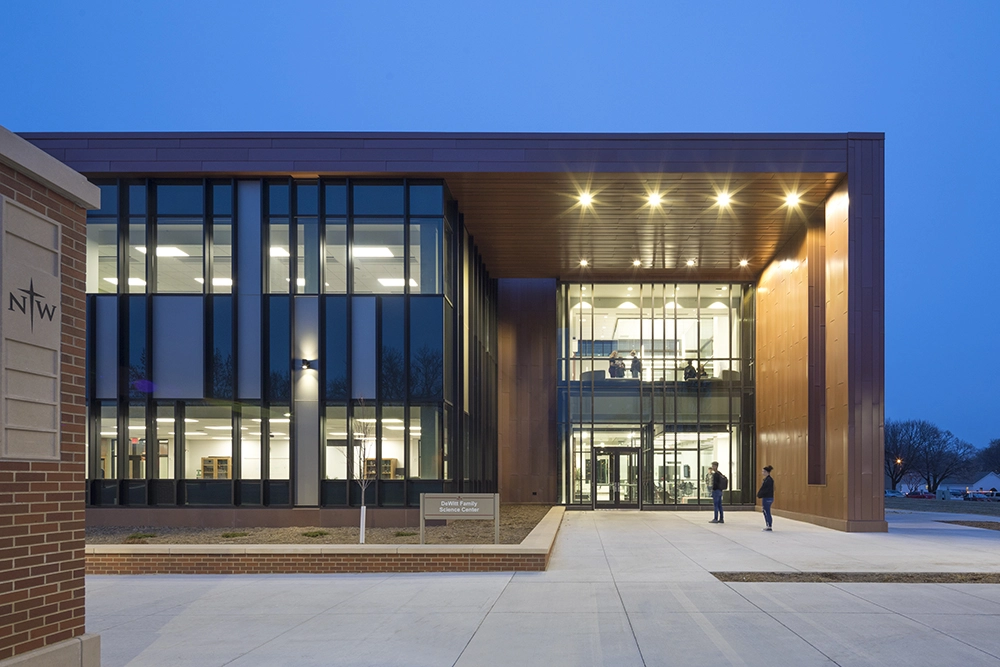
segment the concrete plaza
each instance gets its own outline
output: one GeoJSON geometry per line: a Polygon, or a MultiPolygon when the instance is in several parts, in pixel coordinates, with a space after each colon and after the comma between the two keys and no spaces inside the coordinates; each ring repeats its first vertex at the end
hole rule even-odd
{"type": "Polygon", "coordinates": [[[762,519],[756,512],[728,512],[724,525],[710,525],[704,512],[567,512],[546,573],[214,576],[91,576],[87,578],[87,631],[101,634],[104,667],[124,665],[407,665],[618,665],[1000,665],[1000,584],[720,583],[712,571],[1000,572],[1000,532],[945,524],[937,520],[984,519],[953,514],[888,512],[889,534],[848,534],[776,517],[774,533],[761,533],[762,519]]]}

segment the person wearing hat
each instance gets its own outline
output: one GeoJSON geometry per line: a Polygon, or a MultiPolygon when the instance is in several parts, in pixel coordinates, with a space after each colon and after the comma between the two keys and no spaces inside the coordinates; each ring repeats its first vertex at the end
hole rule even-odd
{"type": "Polygon", "coordinates": [[[772,466],[768,465],[762,468],[763,476],[762,484],[756,496],[762,500],[762,508],[766,526],[762,531],[767,532],[772,531],[772,521],[771,508],[774,498],[774,482],[771,476],[772,466]]]}

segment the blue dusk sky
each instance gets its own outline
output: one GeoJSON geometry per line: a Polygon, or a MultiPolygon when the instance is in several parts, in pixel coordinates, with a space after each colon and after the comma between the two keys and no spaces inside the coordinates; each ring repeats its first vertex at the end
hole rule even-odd
{"type": "Polygon", "coordinates": [[[1000,145],[1000,2],[843,1],[830,3],[792,2],[234,2],[198,1],[59,2],[35,1],[3,2],[0,47],[0,124],[14,131],[246,131],[803,132],[877,131],[886,133],[886,416],[929,420],[979,447],[1000,436],[1000,308],[990,295],[1000,282],[997,202],[1000,145]]]}

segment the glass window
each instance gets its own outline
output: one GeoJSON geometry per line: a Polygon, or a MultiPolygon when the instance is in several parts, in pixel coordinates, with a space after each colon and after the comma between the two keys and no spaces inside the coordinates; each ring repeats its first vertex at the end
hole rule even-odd
{"type": "Polygon", "coordinates": [[[411,298],[410,303],[410,392],[411,400],[430,401],[437,401],[442,399],[444,326],[443,301],[439,298],[411,298]]]}
{"type": "Polygon", "coordinates": [[[203,297],[154,296],[153,301],[153,392],[156,397],[169,398],[200,398],[204,396],[204,306],[203,297]]]}
{"type": "Polygon", "coordinates": [[[403,479],[404,475],[405,455],[404,447],[405,427],[405,408],[401,406],[383,406],[382,410],[381,449],[379,472],[380,479],[387,480],[403,479]]]}
{"type": "Polygon", "coordinates": [[[318,221],[316,217],[305,218],[299,217],[297,221],[297,249],[296,253],[297,261],[296,293],[307,294],[317,294],[319,290],[319,230],[318,221]]]}
{"type": "Polygon", "coordinates": [[[128,407],[128,439],[126,469],[126,479],[146,479],[146,414],[145,405],[133,403],[128,407]]]}
{"type": "Polygon", "coordinates": [[[326,302],[326,323],[324,356],[325,362],[325,399],[329,402],[347,401],[349,389],[347,379],[347,324],[346,311],[347,299],[343,297],[327,297],[326,302]]]}
{"type": "Polygon", "coordinates": [[[440,185],[414,185],[409,187],[410,197],[410,202],[409,215],[427,215],[438,216],[443,214],[443,187],[440,185]]]}
{"type": "Polygon", "coordinates": [[[352,479],[375,479],[377,472],[375,463],[376,457],[376,427],[375,406],[360,403],[354,405],[351,434],[350,473],[352,479]]]}
{"type": "Polygon", "coordinates": [[[233,286],[233,240],[232,207],[232,195],[233,189],[230,184],[212,186],[213,207],[212,230],[212,277],[211,292],[218,293],[231,293],[233,286]]]}
{"type": "Polygon", "coordinates": [[[200,216],[204,213],[203,190],[200,184],[183,185],[177,184],[161,184],[156,186],[156,207],[158,215],[179,215],[183,216],[196,215],[200,216]]]}
{"type": "Polygon", "coordinates": [[[135,294],[141,294],[146,292],[146,222],[145,218],[134,217],[129,219],[128,232],[128,287],[121,291],[135,294]]]}
{"type": "Polygon", "coordinates": [[[438,219],[421,219],[411,221],[410,230],[410,293],[435,294],[442,294],[442,266],[443,258],[442,221],[438,219]]]}
{"type": "Polygon", "coordinates": [[[118,246],[117,231],[118,227],[116,219],[112,218],[88,216],[87,227],[87,293],[116,293],[118,284],[117,269],[118,246]]]}
{"type": "Polygon", "coordinates": [[[353,190],[354,215],[374,215],[378,216],[391,215],[403,215],[403,185],[354,185],[353,190]]]}
{"type": "MultiPolygon", "coordinates": [[[[162,293],[202,292],[204,279],[203,258],[203,218],[187,217],[158,217],[157,222],[156,277],[156,291],[162,293]]],[[[145,247],[140,247],[139,251],[145,253],[145,247]]]]}
{"type": "Polygon", "coordinates": [[[289,225],[288,218],[272,217],[269,221],[269,293],[288,293],[290,286],[290,265],[291,257],[290,252],[289,225]]]}
{"type": "Polygon", "coordinates": [[[209,385],[212,398],[232,399],[234,394],[234,363],[232,343],[233,339],[232,321],[233,317],[232,309],[233,297],[220,295],[212,298],[212,347],[209,385]]]}
{"type": "Polygon", "coordinates": [[[102,402],[100,407],[98,467],[96,478],[101,479],[114,479],[118,477],[118,441],[117,405],[112,402],[102,402]]]}
{"type": "Polygon", "coordinates": [[[440,406],[410,407],[408,455],[409,459],[409,477],[413,479],[441,479],[442,445],[441,410],[440,406]]]}
{"type": "Polygon", "coordinates": [[[230,406],[187,406],[185,414],[185,479],[232,479],[233,426],[232,421],[232,410],[230,406]]]}
{"type": "Polygon", "coordinates": [[[262,432],[261,409],[257,406],[247,406],[242,406],[240,435],[241,439],[241,479],[255,480],[261,479],[261,452],[262,432]]]}
{"type": "Polygon", "coordinates": [[[290,467],[290,450],[291,416],[288,405],[272,406],[269,412],[268,450],[269,480],[288,480],[290,467]]]}
{"type": "Polygon", "coordinates": [[[338,480],[347,479],[348,462],[347,457],[348,438],[347,423],[347,406],[332,406],[326,408],[326,445],[324,463],[324,479],[338,480]]]}
{"type": "Polygon", "coordinates": [[[290,341],[290,306],[288,297],[275,296],[269,298],[269,311],[268,315],[270,343],[268,353],[267,395],[272,403],[288,403],[290,399],[290,356],[291,352],[290,341]]]}
{"type": "Polygon", "coordinates": [[[352,398],[374,399],[376,387],[375,361],[376,357],[376,326],[375,297],[355,297],[352,301],[352,341],[351,345],[352,363],[352,398]]]}
{"type": "Polygon", "coordinates": [[[406,371],[404,361],[404,338],[405,334],[404,317],[404,297],[382,297],[382,329],[380,359],[380,394],[383,402],[401,402],[405,399],[406,383],[406,371]]]}
{"type": "Polygon", "coordinates": [[[341,294],[346,293],[347,289],[347,228],[346,219],[340,218],[327,218],[326,225],[326,248],[324,286],[324,291],[328,293],[341,294]]]}
{"type": "Polygon", "coordinates": [[[149,378],[149,367],[146,348],[146,300],[141,295],[128,298],[128,394],[130,398],[138,399],[142,398],[152,390],[153,386],[149,378]]]}
{"type": "Polygon", "coordinates": [[[174,479],[174,447],[176,428],[173,403],[160,403],[156,409],[156,445],[154,452],[156,459],[156,477],[160,479],[174,479]]]}
{"type": "Polygon", "coordinates": [[[289,196],[289,185],[286,183],[270,183],[268,186],[268,214],[274,216],[288,216],[290,213],[289,196]]]}
{"type": "MultiPolygon", "coordinates": [[[[352,253],[354,272],[354,292],[359,294],[394,293],[402,294],[404,290],[404,228],[401,219],[366,219],[355,220],[352,253]]],[[[415,281],[411,278],[411,287],[415,281]]]]}
{"type": "Polygon", "coordinates": [[[335,217],[345,217],[347,214],[347,193],[346,184],[325,184],[325,215],[335,217]]]}

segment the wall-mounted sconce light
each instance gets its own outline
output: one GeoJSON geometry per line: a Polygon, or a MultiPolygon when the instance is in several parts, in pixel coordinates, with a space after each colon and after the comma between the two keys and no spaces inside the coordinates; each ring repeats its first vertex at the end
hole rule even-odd
{"type": "Polygon", "coordinates": [[[306,370],[311,369],[311,360],[307,359],[302,359],[301,362],[301,368],[302,370],[306,370]]]}

